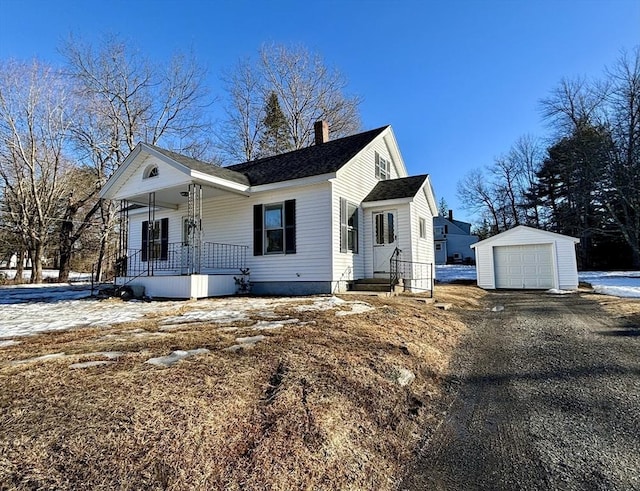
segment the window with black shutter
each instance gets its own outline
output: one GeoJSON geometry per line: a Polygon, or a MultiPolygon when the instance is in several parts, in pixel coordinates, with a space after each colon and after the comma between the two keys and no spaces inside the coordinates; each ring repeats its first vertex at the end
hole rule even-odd
{"type": "Polygon", "coordinates": [[[151,222],[147,221],[143,221],[142,226],[142,230],[141,245],[142,243],[141,258],[142,261],[155,260],[160,260],[164,261],[168,259],[168,217],[151,222]]]}
{"type": "Polygon", "coordinates": [[[281,254],[283,253],[292,254],[296,252],[296,205],[295,200],[288,200],[283,203],[278,203],[259,205],[254,205],[253,219],[254,225],[254,255],[258,256],[260,255],[281,254]]]}

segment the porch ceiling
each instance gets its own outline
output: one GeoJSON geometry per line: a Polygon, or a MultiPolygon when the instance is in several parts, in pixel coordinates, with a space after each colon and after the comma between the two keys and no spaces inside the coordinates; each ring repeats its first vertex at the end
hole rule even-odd
{"type": "MultiPolygon", "coordinates": [[[[157,207],[177,209],[182,205],[188,204],[188,197],[189,183],[155,190],[155,201],[157,207]]],[[[202,185],[202,199],[204,200],[227,194],[243,194],[236,191],[221,188],[209,185],[202,185]]],[[[126,198],[129,202],[146,206],[148,203],[149,193],[145,192],[132,196],[126,198]]],[[[202,184],[194,182],[193,184],[202,184]]]]}

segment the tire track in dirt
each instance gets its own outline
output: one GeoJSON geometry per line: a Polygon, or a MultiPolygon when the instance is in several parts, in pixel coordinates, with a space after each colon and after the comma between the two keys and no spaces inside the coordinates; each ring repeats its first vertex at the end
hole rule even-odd
{"type": "Polygon", "coordinates": [[[577,296],[551,296],[538,292],[498,292],[486,296],[487,308],[499,304],[505,307],[502,312],[480,311],[463,313],[472,331],[452,367],[447,397],[441,402],[446,415],[440,427],[427,438],[414,464],[399,488],[405,490],[446,490],[489,489],[496,490],[583,489],[640,490],[640,337],[625,335],[633,326],[623,325],[595,303],[577,296]]]}

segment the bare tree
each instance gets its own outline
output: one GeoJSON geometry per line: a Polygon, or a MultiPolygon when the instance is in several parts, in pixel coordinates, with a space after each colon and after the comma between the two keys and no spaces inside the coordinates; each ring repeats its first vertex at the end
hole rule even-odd
{"type": "Polygon", "coordinates": [[[36,61],[29,64],[10,61],[0,65],[0,177],[4,186],[4,215],[31,254],[32,268],[31,282],[42,282],[42,262],[46,247],[57,229],[60,205],[64,195],[68,192],[68,181],[64,178],[69,166],[67,158],[69,129],[71,124],[74,108],[59,73],[47,66],[36,61]]]}
{"type": "Polygon", "coordinates": [[[611,89],[607,95],[611,113],[609,125],[612,137],[612,154],[607,174],[610,179],[606,186],[608,198],[602,201],[632,251],[632,266],[640,269],[640,45],[631,54],[623,52],[612,69],[608,70],[607,74],[612,83],[611,89]]]}
{"type": "Polygon", "coordinates": [[[488,182],[481,169],[474,169],[467,173],[457,185],[457,194],[464,208],[480,215],[489,221],[491,230],[493,234],[497,233],[504,228],[502,225],[503,221],[500,208],[502,203],[497,199],[496,189],[492,183],[488,182]]]}
{"type": "Polygon", "coordinates": [[[264,116],[263,92],[259,75],[248,59],[241,61],[230,71],[223,75],[222,79],[224,87],[228,94],[228,100],[225,105],[226,120],[223,125],[218,141],[219,147],[228,159],[236,161],[249,161],[256,158],[258,151],[258,144],[261,134],[262,123],[264,116]]]}
{"type": "Polygon", "coordinates": [[[552,91],[550,96],[540,101],[544,120],[548,121],[557,132],[558,137],[566,136],[572,134],[575,129],[587,124],[596,125],[604,120],[604,105],[608,92],[608,87],[606,83],[588,82],[583,78],[571,79],[562,79],[558,86],[552,91]]]}
{"type": "Polygon", "coordinates": [[[540,203],[535,200],[531,195],[531,190],[535,187],[537,180],[537,173],[540,168],[544,153],[540,142],[531,135],[524,135],[517,139],[511,148],[506,159],[517,169],[514,185],[514,192],[518,197],[518,201],[517,205],[521,214],[521,221],[523,220],[528,224],[537,227],[541,227],[541,218],[540,203]]]}
{"type": "MultiPolygon", "coordinates": [[[[154,65],[117,37],[108,37],[96,48],[70,37],[61,50],[67,61],[67,71],[78,97],[83,103],[81,114],[73,128],[73,136],[79,160],[92,172],[95,184],[87,186],[84,191],[70,196],[67,203],[68,215],[73,215],[83,208],[84,212],[80,220],[68,220],[68,224],[89,224],[97,214],[101,224],[101,243],[98,258],[98,276],[111,237],[115,216],[114,203],[97,202],[98,191],[139,141],[157,144],[200,158],[210,145],[210,125],[205,111],[210,102],[204,81],[205,72],[196,62],[193,56],[176,55],[167,66],[154,65]]],[[[72,226],[67,226],[67,245],[71,244],[83,234],[81,226],[76,229],[72,226]]]]}
{"type": "Polygon", "coordinates": [[[290,47],[271,43],[261,47],[258,63],[252,64],[247,60],[239,63],[234,70],[223,78],[229,97],[225,130],[221,136],[220,146],[228,158],[242,158],[250,160],[256,157],[257,145],[264,130],[264,112],[269,96],[276,95],[287,122],[287,139],[294,150],[311,145],[314,140],[313,124],[320,119],[330,122],[331,134],[337,138],[357,132],[360,128],[359,106],[361,102],[359,97],[346,95],[347,80],[339,71],[326,66],[320,55],[311,52],[300,46],[290,47]],[[237,149],[241,149],[244,153],[240,156],[237,149]]]}

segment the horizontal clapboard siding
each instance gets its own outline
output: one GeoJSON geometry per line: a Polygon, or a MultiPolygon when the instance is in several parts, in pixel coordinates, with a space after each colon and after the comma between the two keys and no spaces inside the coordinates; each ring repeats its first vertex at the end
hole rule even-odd
{"type": "Polygon", "coordinates": [[[331,200],[330,184],[324,183],[316,185],[287,190],[259,193],[250,197],[227,195],[205,201],[203,205],[203,235],[205,241],[245,245],[249,247],[247,264],[251,271],[251,281],[330,281],[331,269],[330,251],[331,216],[328,212],[331,200]],[[296,253],[253,256],[253,206],[261,204],[283,203],[292,199],[296,200],[296,253]]]}
{"type": "MultiPolygon", "coordinates": [[[[383,138],[377,138],[350,163],[339,170],[332,186],[331,245],[334,260],[332,269],[334,281],[343,281],[373,276],[372,250],[372,216],[370,210],[364,211],[360,206],[362,201],[371,191],[379,181],[375,176],[375,156],[376,152],[392,164],[390,170],[392,179],[406,176],[403,165],[394,161],[383,138]],[[358,254],[347,252],[340,252],[340,198],[344,198],[348,201],[359,206],[359,221],[358,254]]],[[[399,233],[400,238],[405,234],[399,233]]]]}

